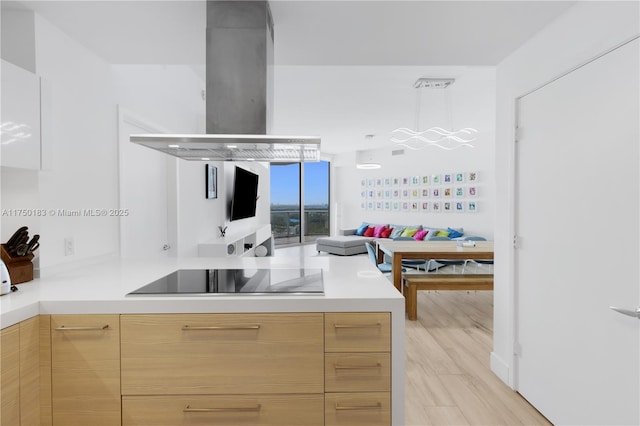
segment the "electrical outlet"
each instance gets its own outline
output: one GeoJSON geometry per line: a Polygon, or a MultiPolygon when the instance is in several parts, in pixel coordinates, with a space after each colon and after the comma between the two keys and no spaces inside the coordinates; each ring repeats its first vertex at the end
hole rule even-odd
{"type": "Polygon", "coordinates": [[[65,256],[75,255],[74,254],[74,241],[72,237],[68,237],[64,239],[64,248],[65,256]]]}

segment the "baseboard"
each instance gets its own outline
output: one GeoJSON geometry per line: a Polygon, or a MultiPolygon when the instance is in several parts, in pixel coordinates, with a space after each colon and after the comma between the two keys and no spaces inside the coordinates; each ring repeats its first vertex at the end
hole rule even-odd
{"type": "Polygon", "coordinates": [[[491,352],[490,357],[490,367],[491,371],[495,374],[506,384],[511,387],[513,386],[510,382],[510,369],[509,365],[494,352],[491,352]]]}

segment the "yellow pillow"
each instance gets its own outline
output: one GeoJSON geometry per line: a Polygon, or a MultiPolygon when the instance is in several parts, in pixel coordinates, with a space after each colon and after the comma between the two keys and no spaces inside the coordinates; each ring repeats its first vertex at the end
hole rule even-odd
{"type": "Polygon", "coordinates": [[[449,237],[450,233],[451,232],[440,230],[436,233],[436,236],[449,237]]]}
{"type": "Polygon", "coordinates": [[[418,230],[419,229],[411,228],[406,228],[401,234],[402,237],[413,237],[413,236],[418,230]]]}

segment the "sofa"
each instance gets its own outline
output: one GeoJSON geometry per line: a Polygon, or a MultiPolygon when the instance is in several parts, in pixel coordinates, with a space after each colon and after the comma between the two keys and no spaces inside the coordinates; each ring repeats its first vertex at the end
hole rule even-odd
{"type": "Polygon", "coordinates": [[[367,252],[365,242],[375,243],[377,240],[386,238],[393,239],[399,237],[409,237],[419,240],[428,240],[436,236],[457,239],[463,238],[464,232],[462,228],[437,228],[420,225],[388,224],[376,224],[367,222],[363,222],[358,228],[340,230],[339,235],[330,237],[321,237],[316,240],[316,250],[319,252],[325,252],[336,255],[349,255],[362,254],[367,252]]]}

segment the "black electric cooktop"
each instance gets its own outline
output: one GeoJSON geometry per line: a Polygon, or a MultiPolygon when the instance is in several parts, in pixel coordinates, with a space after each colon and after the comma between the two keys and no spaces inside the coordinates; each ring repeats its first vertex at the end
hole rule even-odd
{"type": "Polygon", "coordinates": [[[295,269],[192,269],[178,270],[127,294],[133,296],[139,295],[156,296],[162,295],[171,296],[226,295],[320,295],[324,294],[322,274],[322,269],[293,268],[295,269]]]}

